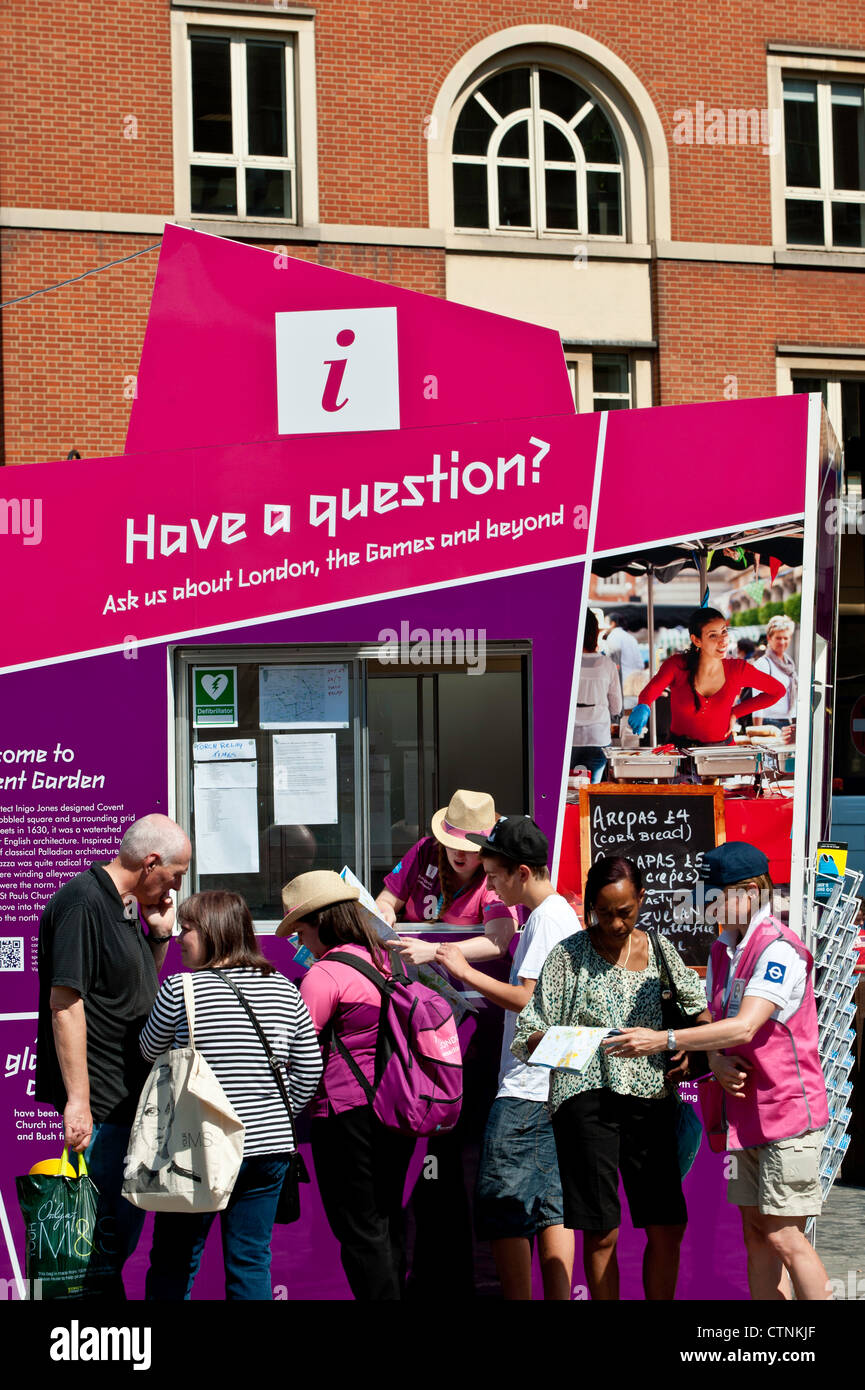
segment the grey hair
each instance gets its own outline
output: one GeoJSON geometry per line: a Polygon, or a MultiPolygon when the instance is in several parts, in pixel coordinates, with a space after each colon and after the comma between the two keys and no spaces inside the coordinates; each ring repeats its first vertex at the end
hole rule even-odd
{"type": "Polygon", "coordinates": [[[787,616],[775,615],[769,620],[766,633],[767,637],[774,631],[779,631],[786,632],[792,636],[796,626],[795,622],[787,616]]]}
{"type": "Polygon", "coordinates": [[[183,828],[168,817],[158,813],[152,813],[134,822],[126,831],[121,842],[117,856],[124,868],[135,869],[139,868],[147,856],[154,853],[158,855],[163,864],[172,864],[186,857],[189,851],[189,840],[183,828]]]}

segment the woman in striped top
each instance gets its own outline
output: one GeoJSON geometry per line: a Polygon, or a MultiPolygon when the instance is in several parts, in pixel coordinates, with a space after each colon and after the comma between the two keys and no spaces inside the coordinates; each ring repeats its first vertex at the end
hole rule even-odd
{"type": "MultiPolygon", "coordinates": [[[[195,1040],[245,1127],[243,1160],[230,1200],[220,1216],[228,1300],[271,1300],[270,1243],[279,1194],[293,1147],[290,1124],[281,1093],[253,1024],[229,985],[214,970],[222,970],[246,998],[274,1054],[287,1066],[290,1101],[295,1115],[311,1099],[322,1073],[322,1060],[310,1016],[295,986],[279,974],[259,949],[248,907],[239,895],[224,890],[193,894],[178,910],[183,965],[192,972],[195,1001],[195,1040]]],[[[189,1298],[214,1214],[157,1213],[145,1295],[148,1300],[179,1301],[189,1298]]],[[[172,975],[163,982],[139,1041],[143,1055],[151,1061],[169,1048],[189,1045],[181,975],[172,975]]]]}

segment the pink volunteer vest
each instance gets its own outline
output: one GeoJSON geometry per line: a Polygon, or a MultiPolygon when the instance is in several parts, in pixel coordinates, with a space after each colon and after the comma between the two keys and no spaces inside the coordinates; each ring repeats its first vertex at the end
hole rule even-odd
{"type": "MultiPolygon", "coordinates": [[[[726,1149],[750,1148],[824,1127],[828,1121],[827,1099],[823,1074],[817,1050],[818,1030],[812,980],[813,960],[802,940],[771,915],[754,930],[736,967],[735,980],[749,982],[759,958],[765,949],[781,939],[792,946],[808,967],[805,992],[799,1008],[785,1024],[771,1019],[759,1029],[750,1042],[724,1050],[748,1059],[753,1065],[742,1097],[734,1099],[724,1093],[719,1127],[726,1129],[726,1149]]],[[[726,1017],[734,986],[730,990],[727,1007],[723,1002],[730,962],[724,942],[717,940],[712,947],[712,996],[710,1005],[713,1021],[726,1017]]]]}

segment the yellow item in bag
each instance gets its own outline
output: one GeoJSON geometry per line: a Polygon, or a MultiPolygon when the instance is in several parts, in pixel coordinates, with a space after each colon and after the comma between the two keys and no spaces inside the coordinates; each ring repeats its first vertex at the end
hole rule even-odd
{"type": "MultiPolygon", "coordinates": [[[[64,1147],[61,1157],[38,1162],[31,1167],[28,1175],[62,1176],[69,1178],[76,1178],[78,1174],[68,1159],[68,1148],[64,1147]]],[[[80,1158],[81,1172],[86,1175],[87,1169],[82,1155],[80,1158]]]]}

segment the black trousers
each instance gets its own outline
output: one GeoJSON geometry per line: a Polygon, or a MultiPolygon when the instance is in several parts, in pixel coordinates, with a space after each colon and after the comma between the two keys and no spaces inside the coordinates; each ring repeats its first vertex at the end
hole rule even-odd
{"type": "Polygon", "coordinates": [[[311,1120],[311,1145],[317,1181],[328,1222],[341,1247],[341,1261],[356,1301],[399,1300],[402,1296],[405,1274],[403,1190],[416,1139],[385,1129],[367,1105],[335,1115],[311,1120]]]}

